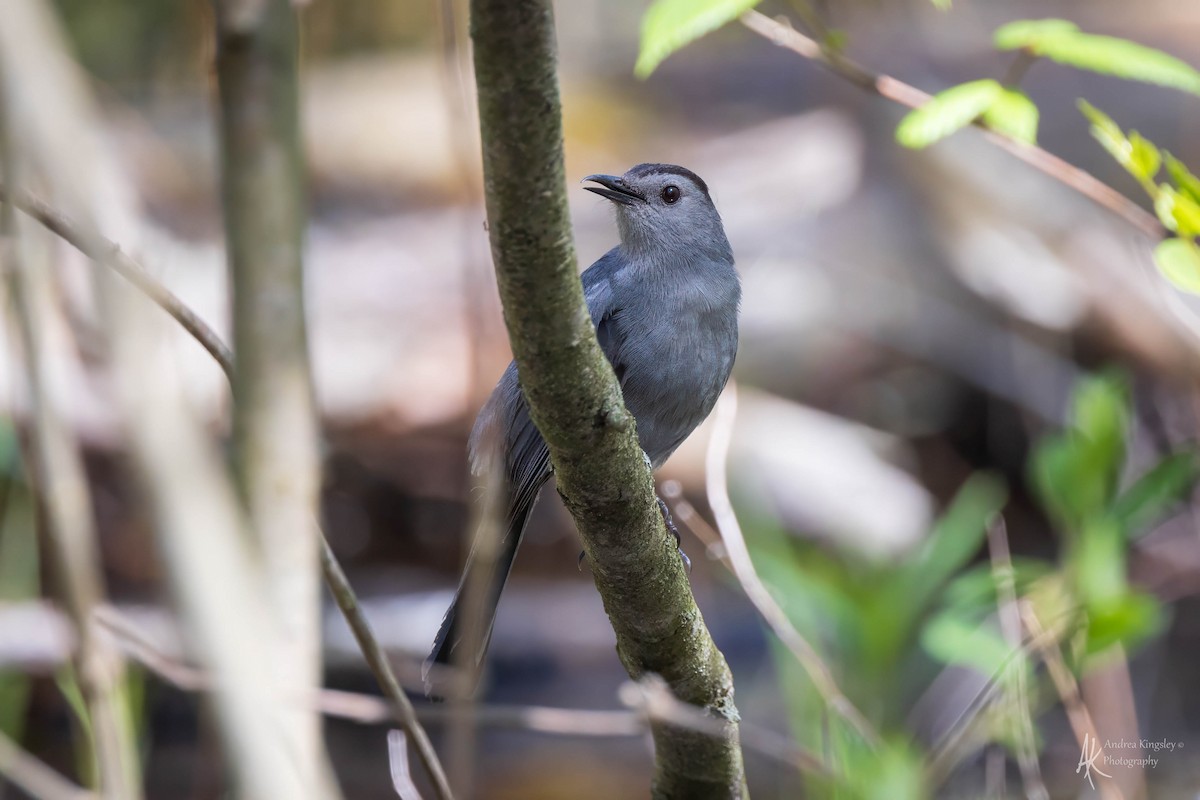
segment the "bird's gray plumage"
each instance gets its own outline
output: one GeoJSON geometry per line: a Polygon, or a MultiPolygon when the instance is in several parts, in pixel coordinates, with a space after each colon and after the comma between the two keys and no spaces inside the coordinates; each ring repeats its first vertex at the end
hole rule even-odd
{"type": "MultiPolygon", "coordinates": [[[[740,287],[731,249],[705,182],[686,168],[663,164],[639,164],[622,176],[588,176],[601,187],[586,187],[614,202],[621,242],[581,274],[585,296],[600,346],[615,370],[626,405],[635,418],[639,441],[654,468],[659,467],[710,412],[729,376],[737,350],[737,321],[740,287]]],[[[505,482],[496,517],[505,523],[492,572],[472,585],[477,562],[472,553],[457,594],[436,639],[430,660],[447,663],[465,635],[464,614],[473,613],[460,607],[465,585],[482,587],[476,630],[479,638],[472,649],[477,669],[489,642],[496,607],[537,495],[552,473],[547,446],[530,419],[514,362],[509,365],[477,419],[469,441],[473,468],[478,472],[499,469],[505,482]]]]}

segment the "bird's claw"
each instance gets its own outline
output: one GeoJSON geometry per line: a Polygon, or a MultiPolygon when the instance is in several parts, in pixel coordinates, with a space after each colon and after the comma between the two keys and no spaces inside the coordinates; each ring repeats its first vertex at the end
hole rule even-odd
{"type": "Polygon", "coordinates": [[[659,507],[663,516],[665,525],[676,541],[678,552],[689,575],[692,569],[692,564],[690,559],[682,549],[681,544],[681,536],[673,520],[673,518],[665,501],[660,497],[656,497],[659,507]]]}

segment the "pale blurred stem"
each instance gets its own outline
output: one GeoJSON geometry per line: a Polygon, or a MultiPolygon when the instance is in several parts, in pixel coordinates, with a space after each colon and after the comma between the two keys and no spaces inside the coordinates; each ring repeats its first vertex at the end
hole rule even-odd
{"type": "MultiPolygon", "coordinates": [[[[1022,627],[1015,586],[1015,576],[1009,549],[1005,522],[1002,517],[997,517],[988,524],[988,542],[993,578],[997,591],[998,612],[1003,635],[1010,648],[1018,651],[1022,646],[1022,627]]],[[[1012,703],[1018,716],[1016,721],[1017,759],[1027,795],[1031,800],[1042,800],[1049,796],[1040,772],[1036,740],[1027,692],[1025,662],[1016,659],[1007,668],[1012,674],[1012,703]]]]}
{"type": "MultiPolygon", "coordinates": [[[[97,635],[92,613],[103,599],[104,589],[86,474],[79,445],[72,430],[59,415],[67,400],[57,394],[48,369],[56,360],[50,328],[54,305],[54,289],[49,272],[31,266],[23,256],[13,205],[5,201],[0,204],[0,239],[4,269],[18,320],[25,367],[32,428],[32,461],[30,475],[45,517],[43,526],[66,603],[77,633],[75,667],[92,729],[101,796],[107,800],[133,800],[141,797],[138,762],[128,712],[122,695],[124,664],[119,654],[97,635]]],[[[0,166],[6,178],[14,175],[17,162],[6,128],[8,105],[0,102],[0,166]]]]}
{"type": "MultiPolygon", "coordinates": [[[[25,193],[0,185],[0,199],[9,198],[16,207],[77,248],[94,261],[114,269],[166,311],[200,342],[226,374],[233,377],[232,353],[219,336],[176,296],[133,259],[123,253],[118,245],[73,223],[55,209],[25,193]]],[[[318,530],[322,548],[321,566],[323,576],[330,591],[359,643],[365,658],[381,689],[396,712],[396,718],[414,744],[435,785],[444,785],[443,770],[419,722],[403,711],[406,706],[411,706],[360,608],[356,595],[322,533],[318,530]]],[[[438,794],[445,800],[450,794],[438,794]]]]}
{"type": "Polygon", "coordinates": [[[653,797],[725,798],[746,796],[732,677],[695,604],[685,570],[657,506],[653,482],[613,372],[598,345],[578,277],[564,179],[561,107],[556,72],[553,14],[550,0],[471,0],[471,17],[490,240],[510,340],[532,417],[549,448],[559,491],[579,530],[595,581],[616,636],[618,656],[632,678],[659,673],[678,699],[705,710],[720,725],[717,736],[683,730],[658,720],[652,726],[657,753],[653,797]]]}
{"type": "MultiPolygon", "coordinates": [[[[266,0],[253,15],[245,13],[251,3],[217,2],[216,70],[219,95],[222,194],[228,259],[233,297],[234,382],[233,439],[236,472],[257,541],[282,634],[277,667],[281,683],[293,690],[311,689],[320,683],[318,543],[312,520],[317,517],[320,476],[316,416],[310,375],[304,301],[302,247],[306,219],[298,109],[298,34],[295,10],[289,0],[266,0]]],[[[316,779],[321,745],[319,716],[307,709],[292,709],[284,725],[309,786],[316,779]]]]}
{"type": "MultiPolygon", "coordinates": [[[[1044,664],[1058,693],[1078,744],[1083,748],[1088,740],[1094,743],[1104,741],[1099,736],[1091,714],[1081,696],[1078,685],[1060,650],[1060,634],[1048,636],[1031,603],[1022,600],[1019,605],[1021,619],[1032,637],[1037,651],[1044,664]]],[[[1121,792],[1113,780],[1103,775],[1094,775],[1102,798],[1106,800],[1120,800],[1121,792]]]]}
{"type": "Polygon", "coordinates": [[[713,433],[706,456],[706,491],[726,554],[725,562],[760,615],[805,671],[828,709],[844,721],[871,747],[877,747],[881,742],[879,735],[867,719],[840,689],[831,671],[811,644],[796,628],[760,578],[752,560],[728,493],[727,460],[737,408],[737,385],[731,381],[719,401],[714,413],[713,433]]]}
{"type": "Polygon", "coordinates": [[[96,800],[95,794],[73,784],[38,759],[23,750],[4,733],[0,731],[0,776],[4,776],[8,781],[36,800],[96,800]]]}
{"type": "MultiPolygon", "coordinates": [[[[829,56],[828,49],[786,24],[752,10],[739,17],[742,24],[777,45],[822,64],[835,74],[864,90],[909,108],[919,108],[932,98],[929,94],[890,76],[876,73],[839,54],[834,58],[829,56]]],[[[1024,143],[985,128],[978,121],[974,124],[980,128],[989,141],[1053,179],[1071,188],[1115,214],[1152,239],[1161,239],[1168,233],[1156,217],[1113,188],[1088,173],[1035,145],[1024,143]]]]}

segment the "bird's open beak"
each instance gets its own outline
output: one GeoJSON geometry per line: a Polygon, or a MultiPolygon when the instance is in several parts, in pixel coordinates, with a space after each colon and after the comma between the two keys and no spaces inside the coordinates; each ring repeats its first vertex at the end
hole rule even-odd
{"type": "Polygon", "coordinates": [[[645,197],[629,188],[619,176],[600,174],[588,175],[584,180],[599,183],[600,187],[586,186],[585,189],[615,202],[627,205],[640,201],[644,202],[645,197]]]}

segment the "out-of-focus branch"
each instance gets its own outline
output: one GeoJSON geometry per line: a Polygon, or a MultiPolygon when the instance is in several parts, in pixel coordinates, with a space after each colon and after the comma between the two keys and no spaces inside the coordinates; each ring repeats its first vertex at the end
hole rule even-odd
{"type": "Polygon", "coordinates": [[[422,763],[434,785],[438,797],[444,800],[452,800],[453,794],[447,777],[427,734],[417,719],[413,706],[398,683],[382,648],[374,636],[351,588],[327,541],[322,538],[320,555],[323,570],[328,580],[330,590],[352,631],[367,662],[389,700],[394,714],[404,730],[412,740],[422,763]]]}
{"type": "Polygon", "coordinates": [[[10,203],[94,261],[113,270],[129,281],[179,323],[213,358],[229,379],[233,380],[233,354],[215,331],[188,306],[115,243],[95,232],[87,230],[41,200],[9,185],[0,185],[0,199],[10,203]]]}
{"type": "Polygon", "coordinates": [[[652,479],[614,373],[598,345],[578,277],[564,181],[562,122],[556,68],[553,14],[550,0],[471,0],[471,17],[490,240],[508,331],[531,416],[548,445],[559,490],[579,529],[597,587],[616,635],[618,655],[631,677],[662,674],[676,698],[706,710],[721,726],[715,738],[655,721],[656,769],[652,793],[656,797],[725,798],[744,796],[745,784],[732,677],[695,604],[686,573],[657,506],[652,479]]]}
{"type": "MultiPolygon", "coordinates": [[[[315,787],[303,785],[281,738],[280,696],[272,649],[279,638],[264,595],[262,574],[248,549],[244,521],[219,453],[186,402],[174,362],[163,348],[154,315],[128,283],[102,270],[96,273],[103,317],[111,345],[111,377],[134,462],[141,478],[173,589],[185,617],[196,654],[216,678],[215,707],[222,740],[239,796],[251,800],[306,797],[315,787]]],[[[124,177],[96,132],[101,129],[78,67],[71,60],[49,5],[38,0],[6,0],[0,35],[0,58],[6,90],[20,99],[21,114],[13,121],[22,156],[46,183],[50,195],[88,230],[111,229],[132,237],[140,217],[124,177]]]]}
{"type": "Polygon", "coordinates": [[[737,387],[732,381],[718,402],[714,415],[714,426],[706,457],[706,491],[724,547],[726,561],[748,597],[776,635],[792,653],[807,673],[829,708],[848,723],[866,742],[874,746],[879,743],[879,736],[865,717],[842,692],[829,669],[812,646],[794,626],[757,574],[729,496],[726,464],[737,407],[737,387]]]}
{"type": "MultiPolygon", "coordinates": [[[[1015,576],[1008,545],[1006,526],[1002,517],[997,517],[989,523],[987,533],[993,580],[996,586],[999,618],[1004,640],[1015,652],[1022,648],[1022,627],[1015,585],[1015,576]]],[[[1049,794],[1042,778],[1038,759],[1036,738],[1029,703],[1026,683],[1027,673],[1024,662],[1014,661],[1005,668],[1012,673],[1011,687],[1012,691],[1011,701],[1017,716],[1016,744],[1018,764],[1029,800],[1046,800],[1049,794]]]]}
{"type": "MultiPolygon", "coordinates": [[[[1090,755],[1094,749],[1099,750],[1101,740],[1090,712],[1083,701],[1075,677],[1067,666],[1060,650],[1061,632],[1048,634],[1030,602],[1022,601],[1019,605],[1020,617],[1033,639],[1036,651],[1045,665],[1059,696],[1079,745],[1090,755]]],[[[1122,792],[1114,779],[1093,765],[1092,772],[1105,779],[1099,782],[1100,796],[1106,800],[1122,800],[1122,792]]]]}
{"type": "MultiPolygon", "coordinates": [[[[439,797],[448,798],[441,790],[448,789],[442,768],[425,732],[420,730],[419,722],[402,711],[405,704],[411,706],[360,608],[356,595],[323,534],[318,530],[322,540],[321,563],[323,577],[339,608],[359,643],[368,665],[389,702],[398,723],[403,726],[418,748],[418,753],[432,780],[439,789],[439,797]]],[[[229,349],[215,332],[196,316],[194,312],[134,260],[122,254],[126,270],[137,275],[134,285],[181,323],[186,319],[195,320],[195,325],[184,325],[185,329],[199,340],[227,374],[231,376],[233,365],[229,349]]],[[[121,253],[120,247],[97,234],[86,232],[49,205],[25,193],[0,186],[0,199],[13,197],[15,206],[94,259],[97,253],[121,253]]],[[[184,684],[186,677],[174,681],[183,688],[193,688],[184,684]]],[[[99,258],[98,263],[113,267],[112,262],[99,258]]],[[[153,664],[142,663],[154,670],[153,664]]]]}
{"type": "MultiPolygon", "coordinates": [[[[815,41],[784,23],[752,10],[740,16],[741,24],[775,44],[821,64],[837,75],[862,89],[909,108],[918,108],[930,100],[931,96],[923,91],[890,76],[876,73],[839,54],[832,56],[815,41]]],[[[1144,234],[1154,239],[1161,239],[1167,232],[1156,217],[1119,192],[1078,167],[1035,145],[1023,143],[994,131],[983,129],[989,141],[1057,181],[1071,188],[1117,215],[1144,234]]]]}
{"type": "MultiPolygon", "coordinates": [[[[261,555],[268,590],[282,633],[275,670],[284,691],[302,691],[319,686],[321,672],[317,527],[320,475],[316,412],[308,358],[302,251],[306,221],[298,100],[298,27],[295,9],[288,0],[215,0],[217,30],[216,47],[222,199],[233,309],[234,379],[233,436],[235,470],[261,555]]],[[[281,734],[288,740],[307,786],[316,788],[322,747],[319,716],[304,709],[289,709],[281,734]]]]}
{"type": "MultiPolygon", "coordinates": [[[[674,696],[660,676],[648,675],[636,682],[629,682],[622,686],[619,695],[624,704],[637,710],[649,720],[689,730],[712,737],[721,737],[723,724],[695,706],[681,702],[674,696]]],[[[784,737],[769,730],[743,725],[740,730],[743,747],[807,774],[824,778],[830,777],[829,770],[820,758],[784,737]]]]}
{"type": "MultiPolygon", "coordinates": [[[[31,265],[20,240],[15,212],[11,203],[0,203],[0,253],[20,328],[32,424],[31,475],[45,518],[43,526],[78,639],[75,657],[77,675],[91,722],[101,795],[108,800],[130,800],[141,797],[139,770],[127,704],[123,698],[124,666],[119,654],[97,636],[92,614],[105,595],[86,473],[78,442],[60,414],[66,405],[50,374],[50,367],[60,357],[51,324],[55,301],[51,274],[42,264],[31,265]]],[[[18,151],[6,124],[14,109],[0,86],[0,169],[7,178],[16,175],[18,151]]]]}
{"type": "Polygon", "coordinates": [[[0,774],[35,800],[99,800],[97,795],[73,784],[38,759],[23,750],[4,733],[0,731],[0,774]]]}
{"type": "MultiPolygon", "coordinates": [[[[711,736],[722,736],[723,723],[696,707],[677,701],[661,678],[650,674],[637,683],[628,682],[618,691],[619,699],[633,711],[579,709],[538,706],[494,705],[453,706],[448,704],[428,704],[417,709],[417,715],[432,723],[452,723],[465,714],[480,726],[551,735],[602,738],[622,738],[644,734],[649,723],[655,720],[711,736]]],[[[214,687],[211,677],[159,649],[129,617],[110,607],[102,610],[98,617],[127,656],[173,686],[188,692],[212,691],[214,687]]],[[[381,697],[323,688],[311,696],[291,698],[294,702],[305,704],[328,716],[364,724],[383,724],[396,719],[394,706],[381,697]]],[[[750,725],[742,725],[743,746],[773,760],[812,775],[827,778],[831,775],[820,759],[778,733],[750,725]]]]}

